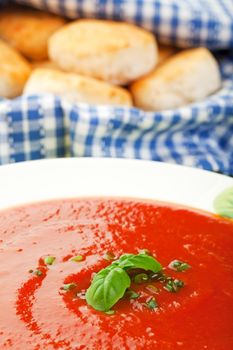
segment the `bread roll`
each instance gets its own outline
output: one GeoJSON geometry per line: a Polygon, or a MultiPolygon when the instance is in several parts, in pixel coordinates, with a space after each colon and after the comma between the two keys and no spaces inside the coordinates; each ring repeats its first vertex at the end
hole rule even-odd
{"type": "Polygon", "coordinates": [[[12,48],[4,42],[0,40],[0,96],[7,98],[12,98],[17,96],[21,94],[25,83],[27,79],[30,74],[31,70],[30,64],[17,52],[12,48]]]}
{"type": "Polygon", "coordinates": [[[175,47],[159,44],[158,49],[158,64],[160,64],[166,61],[168,58],[177,53],[177,49],[175,47]]]}
{"type": "Polygon", "coordinates": [[[96,80],[92,78],[76,75],[78,74],[66,73],[54,70],[39,68],[33,71],[24,89],[24,94],[45,93],[51,93],[63,97],[72,102],[81,102],[93,104],[129,105],[128,106],[132,105],[131,97],[128,91],[122,88],[113,86],[107,83],[96,80]]]}
{"type": "Polygon", "coordinates": [[[35,61],[31,63],[32,69],[42,68],[55,69],[60,71],[60,69],[54,62],[47,60],[45,61],[35,61]]]}
{"type": "Polygon", "coordinates": [[[34,60],[45,60],[48,56],[48,39],[56,30],[62,26],[65,22],[62,18],[46,13],[35,10],[25,9],[12,8],[4,10],[4,9],[0,11],[0,38],[11,44],[15,48],[28,58],[34,60]]]}
{"type": "Polygon", "coordinates": [[[149,72],[155,67],[157,60],[157,45],[154,36],[145,30],[130,24],[117,22],[98,20],[77,20],[65,26],[52,35],[49,41],[49,53],[50,59],[57,63],[62,69],[93,77],[114,84],[124,85],[149,72]]]}
{"type": "Polygon", "coordinates": [[[219,89],[221,84],[221,81],[219,69],[217,62],[212,54],[206,48],[197,48],[195,49],[185,50],[173,56],[167,60],[151,73],[135,82],[131,85],[130,89],[136,106],[145,110],[158,111],[166,109],[170,109],[186,105],[192,102],[200,100],[219,89]]]}

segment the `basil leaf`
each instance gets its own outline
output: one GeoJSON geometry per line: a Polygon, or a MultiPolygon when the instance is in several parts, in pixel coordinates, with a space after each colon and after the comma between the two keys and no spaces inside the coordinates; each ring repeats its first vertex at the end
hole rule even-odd
{"type": "Polygon", "coordinates": [[[118,266],[124,269],[132,269],[130,268],[136,269],[140,269],[147,270],[151,271],[155,273],[161,270],[162,268],[161,264],[155,259],[153,257],[146,254],[140,254],[136,255],[132,254],[125,254],[118,258],[120,259],[114,262],[118,264],[118,266]]]}
{"type": "Polygon", "coordinates": [[[215,198],[214,203],[214,207],[217,213],[221,216],[228,218],[233,218],[233,187],[230,187],[221,193],[215,198]]]}
{"type": "Polygon", "coordinates": [[[110,310],[113,305],[121,298],[122,298],[126,290],[130,286],[131,282],[129,277],[127,273],[122,269],[117,267],[113,268],[107,268],[102,270],[98,273],[95,276],[90,287],[87,290],[86,295],[86,299],[87,303],[95,309],[101,311],[106,311],[110,310]]]}

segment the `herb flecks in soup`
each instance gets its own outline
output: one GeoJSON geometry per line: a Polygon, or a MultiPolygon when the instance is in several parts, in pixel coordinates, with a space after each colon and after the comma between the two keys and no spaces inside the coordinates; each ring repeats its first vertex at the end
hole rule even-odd
{"type": "Polygon", "coordinates": [[[232,320],[233,308],[232,297],[233,293],[232,270],[233,222],[229,220],[175,206],[158,203],[129,200],[98,199],[80,200],[71,199],[36,204],[0,212],[0,349],[25,350],[47,350],[60,349],[64,350],[99,349],[111,350],[126,349],[173,350],[177,349],[192,350],[200,349],[225,350],[233,347],[233,333],[232,320]],[[103,286],[111,293],[103,291],[103,286]]]}
{"type": "MultiPolygon", "coordinates": [[[[86,299],[89,305],[91,305],[94,309],[106,312],[122,298],[131,284],[131,278],[136,283],[151,282],[165,282],[164,290],[165,289],[172,292],[177,292],[180,288],[184,286],[184,282],[168,277],[162,273],[162,265],[154,258],[144,253],[137,254],[139,255],[129,254],[125,254],[115,261],[112,264],[101,270],[95,275],[91,284],[86,293],[86,299]],[[147,271],[148,272],[153,272],[153,274],[139,273],[135,273],[138,269],[147,271]],[[131,276],[130,280],[129,274],[131,276]]],[[[177,271],[183,271],[191,266],[187,265],[189,264],[181,263],[176,260],[172,266],[177,265],[177,271]]],[[[145,305],[152,309],[158,306],[157,305],[153,298],[145,305]]],[[[153,284],[150,288],[156,288],[153,284]]]]}
{"type": "Polygon", "coordinates": [[[147,271],[151,271],[155,273],[161,271],[162,267],[161,264],[152,257],[145,254],[140,254],[136,255],[132,254],[124,254],[117,260],[112,263],[112,264],[101,270],[95,275],[90,287],[88,289],[86,295],[86,299],[89,305],[91,305],[94,309],[102,311],[108,311],[119,299],[123,297],[126,291],[131,285],[131,281],[129,276],[127,272],[133,269],[142,269],[147,271]]]}

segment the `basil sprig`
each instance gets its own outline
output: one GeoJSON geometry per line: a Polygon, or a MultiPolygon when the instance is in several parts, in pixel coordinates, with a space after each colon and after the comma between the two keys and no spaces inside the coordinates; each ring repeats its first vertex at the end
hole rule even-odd
{"type": "Polygon", "coordinates": [[[96,274],[90,286],[87,290],[86,295],[86,299],[87,303],[95,309],[101,311],[106,311],[110,310],[112,306],[116,304],[118,300],[122,298],[126,290],[130,287],[131,281],[129,276],[126,271],[130,269],[142,269],[147,271],[151,271],[155,273],[160,271],[162,268],[161,264],[155,259],[151,256],[144,254],[140,254],[136,255],[132,254],[123,254],[120,258],[104,269],[103,269],[96,274]]]}

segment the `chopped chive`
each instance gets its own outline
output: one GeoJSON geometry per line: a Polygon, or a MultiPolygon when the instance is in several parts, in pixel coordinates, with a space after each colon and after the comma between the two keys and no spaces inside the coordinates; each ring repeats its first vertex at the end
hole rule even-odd
{"type": "Polygon", "coordinates": [[[171,277],[166,276],[163,272],[153,273],[153,272],[149,274],[149,278],[153,281],[163,282],[170,278],[171,277]]]}
{"type": "Polygon", "coordinates": [[[108,310],[110,311],[106,311],[105,314],[110,315],[114,315],[115,313],[115,311],[113,310],[108,310]]]}
{"type": "Polygon", "coordinates": [[[37,268],[34,272],[35,275],[40,276],[42,275],[42,271],[41,271],[38,269],[37,268]]]}
{"type": "Polygon", "coordinates": [[[178,272],[182,272],[187,270],[191,268],[192,267],[188,264],[184,262],[177,260],[173,260],[168,266],[169,268],[178,272]]]}
{"type": "Polygon", "coordinates": [[[158,307],[158,305],[155,299],[153,298],[150,299],[150,300],[146,302],[146,306],[150,309],[152,310],[158,307]]]}
{"type": "Polygon", "coordinates": [[[126,291],[125,296],[126,298],[131,299],[137,299],[140,295],[141,294],[134,292],[136,291],[131,290],[127,290],[129,291],[126,291]]]}
{"type": "Polygon", "coordinates": [[[159,293],[159,289],[155,286],[150,284],[151,285],[146,286],[146,289],[154,294],[158,294],[159,293]]]}
{"type": "Polygon", "coordinates": [[[83,260],[83,256],[82,255],[78,255],[73,257],[69,260],[72,261],[77,262],[81,262],[83,260]]]}
{"type": "Polygon", "coordinates": [[[139,273],[141,274],[137,274],[134,278],[134,281],[135,283],[140,284],[146,281],[148,281],[149,278],[147,274],[143,273],[139,273]]]}
{"type": "Polygon", "coordinates": [[[115,259],[115,255],[111,252],[109,251],[104,254],[104,259],[108,261],[111,261],[115,259]]]}
{"type": "Polygon", "coordinates": [[[48,256],[44,258],[44,263],[47,265],[52,265],[56,259],[54,256],[48,256]]]}
{"type": "Polygon", "coordinates": [[[184,282],[180,280],[176,279],[174,280],[169,280],[164,287],[164,289],[168,291],[169,292],[175,293],[179,291],[184,285],[184,282]]]}
{"type": "Polygon", "coordinates": [[[68,291],[75,288],[77,285],[78,284],[72,283],[67,283],[69,284],[64,284],[62,288],[63,290],[68,291]]]}

